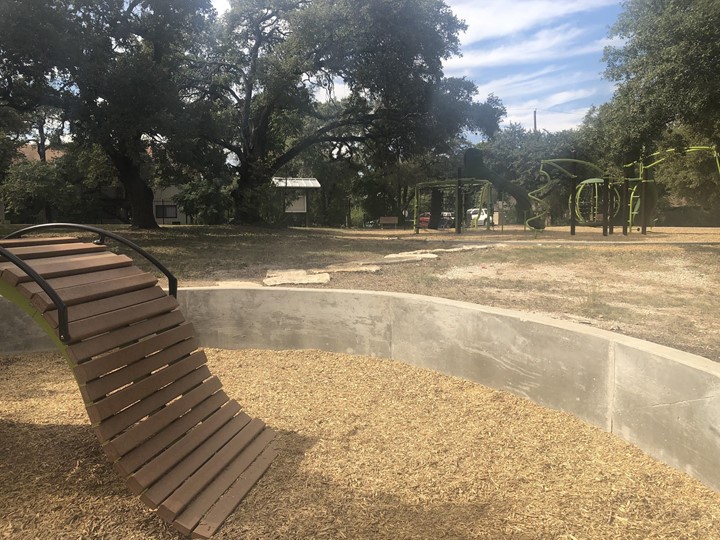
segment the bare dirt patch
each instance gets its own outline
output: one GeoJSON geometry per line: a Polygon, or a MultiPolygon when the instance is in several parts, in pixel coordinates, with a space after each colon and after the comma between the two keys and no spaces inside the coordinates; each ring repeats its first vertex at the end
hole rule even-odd
{"type": "MultiPolygon", "coordinates": [[[[516,226],[492,230],[469,230],[458,236],[449,230],[438,231],[422,230],[417,236],[412,230],[266,229],[237,226],[201,227],[176,226],[154,231],[132,231],[123,226],[113,228],[154,254],[176,274],[182,286],[213,286],[243,282],[262,285],[269,273],[297,270],[313,274],[329,272],[329,283],[297,286],[392,291],[422,294],[548,315],[557,318],[578,321],[701,355],[720,362],[720,304],[714,300],[720,283],[720,228],[653,228],[644,236],[635,231],[625,238],[617,228],[613,236],[603,237],[600,229],[578,227],[576,236],[570,237],[568,227],[552,227],[539,234],[516,226]],[[438,258],[405,261],[386,259],[387,255],[410,252],[431,253],[438,258]],[[374,272],[333,271],[353,265],[357,268],[378,267],[374,272]]],[[[8,233],[18,226],[0,225],[0,234],[8,233]]]]}
{"type": "MultiPolygon", "coordinates": [[[[279,458],[216,537],[220,539],[352,538],[382,539],[469,538],[492,539],[677,539],[720,538],[720,496],[693,479],[647,457],[641,451],[566,414],[539,407],[526,400],[465,381],[390,361],[310,351],[210,351],[210,367],[249,414],[262,418],[279,432],[279,458]]],[[[130,494],[103,456],[89,428],[78,391],[64,362],[55,355],[0,357],[0,538],[179,539],[130,494]]]]}
{"type": "MultiPolygon", "coordinates": [[[[524,400],[460,380],[390,362],[317,353],[247,351],[236,354],[214,350],[210,360],[231,394],[249,411],[280,431],[281,456],[220,534],[219,538],[506,538],[519,539],[720,538],[717,495],[686,476],[649,459],[642,452],[571,417],[537,407],[524,400]]],[[[719,283],[720,232],[715,229],[656,229],[646,236],[603,238],[596,231],[582,230],[573,240],[563,228],[537,235],[519,230],[477,232],[457,237],[447,232],[371,231],[267,231],[227,227],[223,228],[170,228],[154,233],[121,231],[148,249],[177,273],[182,285],[211,285],[224,280],[243,280],[260,285],[269,270],[296,269],[312,270],[358,262],[379,264],[376,273],[335,272],[326,287],[383,290],[425,294],[548,315],[583,322],[720,360],[720,303],[715,301],[719,283]],[[383,265],[385,255],[420,250],[438,253],[437,259],[383,265]],[[456,250],[469,242],[484,249],[456,250]]],[[[56,356],[0,357],[0,538],[179,538],[130,495],[99,450],[68,369],[56,356]]]]}

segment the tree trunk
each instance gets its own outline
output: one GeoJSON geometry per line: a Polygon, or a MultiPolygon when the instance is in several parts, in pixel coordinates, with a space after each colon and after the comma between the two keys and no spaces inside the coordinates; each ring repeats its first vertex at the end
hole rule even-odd
{"type": "Polygon", "coordinates": [[[238,182],[238,186],[230,193],[235,203],[233,223],[238,224],[261,224],[266,222],[261,215],[262,199],[262,195],[258,193],[258,188],[263,184],[266,179],[264,175],[259,174],[252,166],[246,164],[241,166],[238,182]]]}
{"type": "Polygon", "coordinates": [[[120,156],[116,155],[110,155],[113,162],[118,171],[118,177],[124,188],[126,197],[130,203],[131,213],[131,222],[133,228],[147,229],[157,229],[159,226],[155,218],[153,204],[154,195],[152,190],[147,184],[142,177],[138,165],[130,158],[126,156],[120,156]]]}

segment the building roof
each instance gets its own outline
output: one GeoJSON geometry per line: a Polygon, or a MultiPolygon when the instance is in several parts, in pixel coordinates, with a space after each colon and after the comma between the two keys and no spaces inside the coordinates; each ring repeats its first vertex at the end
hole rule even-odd
{"type": "Polygon", "coordinates": [[[294,178],[272,177],[272,183],[275,187],[296,188],[320,188],[321,186],[316,178],[294,178]]]}
{"type": "MultiPolygon", "coordinates": [[[[37,149],[37,145],[35,144],[28,143],[18,148],[19,153],[22,154],[23,158],[28,161],[39,161],[40,159],[37,149]]],[[[46,160],[50,162],[57,158],[61,157],[65,154],[64,150],[47,147],[46,150],[46,160]]]]}

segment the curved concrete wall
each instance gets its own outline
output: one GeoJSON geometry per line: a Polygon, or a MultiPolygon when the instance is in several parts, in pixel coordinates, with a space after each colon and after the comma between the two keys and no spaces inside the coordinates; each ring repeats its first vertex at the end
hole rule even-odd
{"type": "MultiPolygon", "coordinates": [[[[637,445],[656,458],[689,473],[717,491],[720,484],[720,365],[698,356],[594,328],[540,316],[436,298],[395,293],[308,289],[264,288],[195,288],[180,290],[179,299],[186,317],[192,321],[204,346],[222,348],[315,349],[388,358],[458,376],[525,397],[547,407],[563,410],[637,445]]],[[[47,350],[53,346],[48,338],[33,327],[29,334],[26,316],[4,301],[0,305],[0,352],[18,350],[47,350]]]]}

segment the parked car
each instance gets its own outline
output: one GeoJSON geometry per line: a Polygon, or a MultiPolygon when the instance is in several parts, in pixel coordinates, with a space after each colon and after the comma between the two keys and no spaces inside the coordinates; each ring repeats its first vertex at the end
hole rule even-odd
{"type": "Polygon", "coordinates": [[[442,212],[440,223],[440,228],[450,228],[454,227],[455,220],[454,219],[454,212],[442,212]]]}
{"type": "Polygon", "coordinates": [[[488,220],[491,225],[493,224],[492,218],[489,214],[487,208],[473,208],[466,211],[466,226],[469,227],[485,226],[488,224],[488,220]]]}
{"type": "MultiPolygon", "coordinates": [[[[454,226],[454,213],[450,212],[442,212],[440,221],[439,228],[450,228],[454,226]]],[[[423,228],[427,228],[431,217],[431,213],[426,212],[421,214],[418,218],[418,226],[423,228]]]]}

